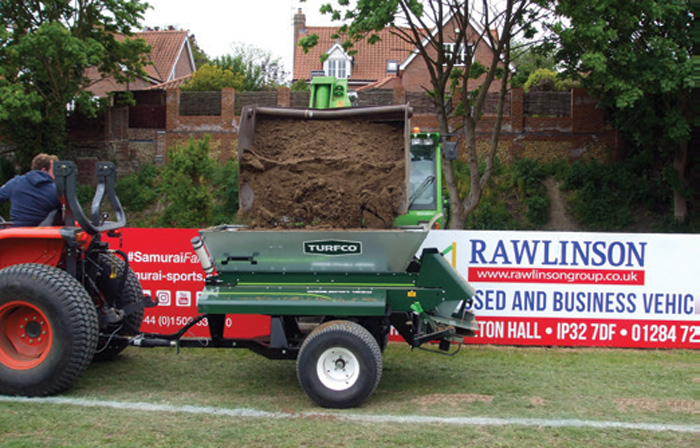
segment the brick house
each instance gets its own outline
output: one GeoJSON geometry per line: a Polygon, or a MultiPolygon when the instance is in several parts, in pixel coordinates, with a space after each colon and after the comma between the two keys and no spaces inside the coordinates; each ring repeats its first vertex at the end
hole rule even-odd
{"type": "MultiPolygon", "coordinates": [[[[343,50],[341,43],[330,36],[338,32],[338,27],[307,27],[305,17],[300,8],[294,18],[294,62],[293,81],[310,80],[312,71],[323,71],[325,75],[348,79],[348,85],[356,90],[374,88],[391,89],[402,88],[409,92],[421,92],[430,87],[430,78],[426,64],[411,45],[392,33],[389,27],[377,33],[382,40],[370,46],[366,41],[357,42],[353,48],[358,52],[352,57],[343,50]],[[319,38],[316,46],[305,54],[297,44],[299,39],[315,33],[319,38]],[[327,59],[321,64],[320,59],[323,54],[328,54],[327,59]]],[[[489,67],[494,52],[482,38],[474,50],[474,58],[489,67]]],[[[473,25],[469,33],[475,42],[480,31],[473,25]]],[[[497,91],[501,86],[497,80],[490,85],[490,91],[497,91]]],[[[455,42],[446,42],[445,46],[454,48],[455,42]]]]}
{"type": "MultiPolygon", "coordinates": [[[[136,37],[143,38],[151,48],[149,56],[151,63],[145,67],[147,78],[133,81],[126,84],[119,84],[111,77],[100,80],[90,86],[87,90],[97,96],[104,97],[110,92],[146,90],[156,88],[163,88],[163,85],[170,86],[176,85],[189,78],[196,69],[187,31],[170,30],[162,31],[147,31],[136,33],[136,37]]],[[[96,69],[89,69],[88,76],[92,79],[98,79],[99,75],[96,69]]]]}

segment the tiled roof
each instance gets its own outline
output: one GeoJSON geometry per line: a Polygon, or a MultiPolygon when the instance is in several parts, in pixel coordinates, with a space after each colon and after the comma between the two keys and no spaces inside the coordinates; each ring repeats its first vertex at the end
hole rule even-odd
{"type": "MultiPolygon", "coordinates": [[[[382,40],[372,45],[364,41],[355,43],[354,48],[357,52],[354,56],[354,61],[352,69],[351,81],[373,82],[387,77],[386,68],[387,60],[397,60],[400,64],[409,57],[414,47],[392,34],[388,28],[377,33],[382,40]]],[[[305,54],[300,47],[295,47],[294,68],[294,80],[309,79],[312,70],[323,70],[323,65],[320,61],[320,56],[326,52],[338,41],[330,37],[339,30],[335,27],[308,27],[300,34],[300,38],[308,35],[317,34],[319,38],[317,45],[305,54]]]]}
{"type": "Polygon", "coordinates": [[[154,65],[145,68],[149,76],[162,82],[167,81],[177,61],[183,46],[184,41],[187,37],[187,31],[147,31],[136,33],[137,36],[143,38],[147,44],[151,46],[150,58],[154,65]]]}
{"type": "Polygon", "coordinates": [[[368,84],[356,89],[358,91],[370,90],[375,89],[394,89],[401,88],[402,86],[401,78],[396,75],[387,75],[386,77],[375,82],[368,84]]]}

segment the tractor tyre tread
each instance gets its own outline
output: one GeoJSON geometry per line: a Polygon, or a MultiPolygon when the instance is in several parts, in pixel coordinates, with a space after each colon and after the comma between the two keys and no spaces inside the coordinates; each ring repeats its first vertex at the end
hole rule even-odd
{"type": "Polygon", "coordinates": [[[91,298],[85,289],[76,279],[66,272],[53,266],[38,264],[19,264],[0,270],[0,305],[16,300],[40,308],[47,317],[51,326],[54,339],[47,358],[40,364],[31,369],[18,371],[0,363],[0,394],[34,396],[43,396],[56,394],[70,387],[89,365],[97,345],[99,328],[97,313],[91,298]]]}

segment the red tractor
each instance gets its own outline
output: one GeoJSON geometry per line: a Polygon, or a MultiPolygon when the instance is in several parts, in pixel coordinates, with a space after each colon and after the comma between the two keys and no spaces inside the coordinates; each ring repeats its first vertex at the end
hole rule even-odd
{"type": "Polygon", "coordinates": [[[129,345],[126,336],[138,334],[145,306],[151,305],[150,299],[144,296],[138,279],[130,268],[126,254],[110,248],[104,237],[119,237],[119,231],[126,223],[125,214],[115,192],[116,169],[113,163],[97,163],[97,189],[91,205],[90,220],[86,216],[77,198],[77,167],[72,161],[54,162],[54,173],[61,209],[48,217],[40,227],[14,227],[8,222],[0,222],[0,394],[35,396],[51,395],[68,388],[93,360],[110,360],[129,345]],[[105,195],[115,217],[115,221],[107,221],[109,214],[101,210],[105,195]]]}

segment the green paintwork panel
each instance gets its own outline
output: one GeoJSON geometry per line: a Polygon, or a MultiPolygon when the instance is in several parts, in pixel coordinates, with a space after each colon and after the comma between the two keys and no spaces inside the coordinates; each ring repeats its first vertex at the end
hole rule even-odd
{"type": "Polygon", "coordinates": [[[220,314],[248,314],[309,316],[314,315],[357,316],[384,316],[386,306],[386,290],[377,288],[349,286],[300,285],[249,286],[240,285],[235,287],[225,286],[206,286],[198,303],[198,310],[203,313],[220,314]]]}
{"type": "Polygon", "coordinates": [[[227,272],[216,275],[215,282],[207,285],[198,301],[198,312],[213,314],[258,314],[274,316],[330,316],[341,317],[386,316],[388,312],[418,312],[428,321],[434,321],[472,332],[476,329],[473,317],[469,312],[461,317],[454,314],[463,301],[472,297],[474,292],[436,249],[425,249],[422,254],[419,272],[386,273],[344,272],[227,272]]]}

